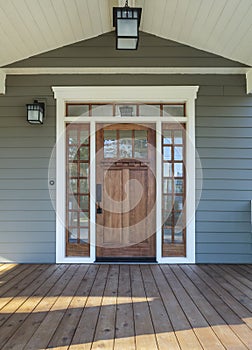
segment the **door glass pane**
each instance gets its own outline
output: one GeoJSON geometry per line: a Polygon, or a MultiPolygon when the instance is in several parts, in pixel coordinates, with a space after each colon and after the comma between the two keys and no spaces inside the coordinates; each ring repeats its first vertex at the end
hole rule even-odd
{"type": "Polygon", "coordinates": [[[81,212],[80,215],[80,226],[83,226],[88,227],[88,218],[89,220],[88,216],[88,213],[86,212],[81,212]]]}
{"type": "Polygon", "coordinates": [[[179,211],[183,210],[183,197],[181,196],[175,196],[174,205],[174,210],[178,210],[179,211]]]}
{"type": "Polygon", "coordinates": [[[163,231],[163,235],[164,243],[170,243],[172,240],[172,229],[170,228],[164,228],[163,231]]]}
{"type": "Polygon", "coordinates": [[[173,201],[172,196],[164,196],[163,202],[163,206],[164,210],[168,211],[169,213],[172,209],[173,205],[173,201]]]}
{"type": "Polygon", "coordinates": [[[89,233],[89,229],[87,228],[80,228],[80,243],[88,243],[89,239],[88,235],[89,233]]]}
{"type": "Polygon", "coordinates": [[[78,180],[76,179],[70,179],[69,182],[69,191],[73,193],[77,193],[77,188],[78,180]]]}
{"type": "Polygon", "coordinates": [[[116,130],[104,130],[104,158],[117,158],[117,135],[116,130]]]}
{"type": "Polygon", "coordinates": [[[76,177],[77,175],[77,163],[69,163],[69,176],[72,177],[76,177]]]}
{"type": "Polygon", "coordinates": [[[175,179],[174,182],[174,189],[175,193],[183,193],[184,191],[184,183],[183,179],[175,179]]]}
{"type": "Polygon", "coordinates": [[[134,154],[135,158],[147,158],[147,148],[148,150],[147,143],[147,131],[145,130],[135,130],[134,150],[134,154]]]}
{"type": "Polygon", "coordinates": [[[130,130],[120,130],[119,135],[119,152],[120,158],[132,158],[132,131],[130,130]]]}
{"type": "Polygon", "coordinates": [[[74,195],[70,195],[69,197],[68,208],[70,210],[78,210],[79,208],[78,202],[75,196],[74,195]]]}
{"type": "Polygon", "coordinates": [[[69,160],[73,160],[77,159],[77,157],[78,147],[76,146],[70,146],[68,149],[68,154],[69,160]]]}
{"type": "Polygon", "coordinates": [[[78,237],[78,228],[72,228],[68,231],[69,233],[69,243],[77,243],[78,237]]]}

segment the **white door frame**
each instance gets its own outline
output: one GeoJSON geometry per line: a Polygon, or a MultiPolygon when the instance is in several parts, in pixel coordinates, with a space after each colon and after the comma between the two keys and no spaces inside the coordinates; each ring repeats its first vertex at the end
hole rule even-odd
{"type": "Polygon", "coordinates": [[[96,234],[95,230],[96,212],[95,200],[96,182],[96,169],[95,154],[95,137],[96,123],[156,123],[156,159],[156,258],[158,263],[195,263],[195,100],[197,96],[198,86],[113,86],[85,87],[52,87],[56,101],[56,109],[57,120],[56,127],[56,133],[57,137],[56,142],[56,263],[91,263],[95,261],[95,240],[96,234]],[[90,257],[67,257],[65,254],[65,212],[66,190],[65,163],[65,124],[72,121],[90,124],[90,215],[90,257]],[[162,122],[177,122],[186,123],[186,160],[190,167],[187,167],[186,186],[186,207],[187,219],[186,257],[162,257],[162,216],[161,212],[162,194],[162,160],[160,156],[162,152],[161,138],[162,132],[162,122]],[[107,118],[101,117],[65,117],[66,103],[70,102],[89,103],[107,103],[111,102],[120,103],[126,102],[135,103],[186,103],[186,117],[119,117],[111,117],[107,118]]]}

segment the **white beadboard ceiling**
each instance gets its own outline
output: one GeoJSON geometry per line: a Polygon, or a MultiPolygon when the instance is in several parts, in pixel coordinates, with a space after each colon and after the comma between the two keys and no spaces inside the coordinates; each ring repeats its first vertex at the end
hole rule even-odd
{"type": "MultiPolygon", "coordinates": [[[[113,30],[112,23],[112,7],[125,2],[121,0],[0,0],[0,67],[22,59],[82,40],[88,39],[113,30]]],[[[143,8],[141,30],[161,37],[183,43],[196,48],[208,51],[239,62],[252,66],[252,0],[134,0],[135,5],[143,8]]]]}

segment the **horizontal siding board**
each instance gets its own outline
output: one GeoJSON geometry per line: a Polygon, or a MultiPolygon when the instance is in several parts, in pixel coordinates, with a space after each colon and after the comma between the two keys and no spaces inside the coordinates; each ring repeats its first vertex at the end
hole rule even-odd
{"type": "Polygon", "coordinates": [[[49,159],[51,156],[52,152],[52,148],[45,148],[47,147],[41,148],[14,148],[8,148],[4,147],[6,148],[0,148],[0,151],[2,159],[8,158],[10,159],[19,157],[22,158],[28,158],[26,159],[33,158],[45,158],[49,159]]]}
{"type": "Polygon", "coordinates": [[[245,180],[239,181],[235,179],[236,180],[224,179],[226,180],[214,179],[206,180],[204,177],[203,182],[204,190],[226,190],[243,191],[247,191],[252,188],[252,180],[245,180]]]}
{"type": "Polygon", "coordinates": [[[251,138],[249,137],[245,138],[245,137],[240,138],[236,137],[231,138],[227,137],[223,138],[213,137],[197,137],[196,142],[196,147],[199,148],[209,147],[214,148],[219,148],[238,149],[242,148],[242,149],[251,147],[251,138]]]}
{"type": "Polygon", "coordinates": [[[247,254],[229,253],[224,254],[223,252],[219,254],[218,254],[214,252],[210,253],[204,254],[198,253],[197,252],[196,263],[202,263],[206,264],[208,263],[231,264],[235,264],[238,262],[241,264],[251,264],[251,254],[247,254]]]}
{"type": "Polygon", "coordinates": [[[198,106],[196,103],[196,114],[197,116],[216,117],[214,116],[223,117],[250,117],[252,113],[251,112],[251,107],[249,106],[208,106],[202,107],[204,106],[198,106]]]}
{"type": "MultiPolygon", "coordinates": [[[[20,243],[22,244],[31,242],[31,233],[25,231],[20,234],[20,232],[18,231],[10,231],[6,232],[1,232],[1,243],[15,244],[20,243]]],[[[36,231],[32,233],[32,235],[33,241],[37,243],[46,243],[55,244],[55,232],[51,231],[36,231]]]]}
{"type": "Polygon", "coordinates": [[[246,169],[251,170],[252,168],[252,159],[236,159],[235,161],[231,159],[219,159],[205,158],[201,157],[201,162],[203,169],[221,169],[219,168],[226,169],[238,169],[236,170],[242,169],[246,169]]]}
{"type": "Polygon", "coordinates": [[[32,200],[16,200],[18,199],[10,200],[0,201],[0,211],[19,211],[22,207],[22,210],[27,211],[28,215],[31,211],[50,211],[52,214],[54,209],[51,201],[49,198],[46,200],[40,200],[36,199],[32,200]]]}
{"type": "Polygon", "coordinates": [[[236,169],[205,169],[203,170],[204,180],[211,179],[215,180],[216,179],[220,179],[220,180],[224,179],[229,180],[229,179],[238,181],[243,180],[252,179],[252,170],[236,169]]]}
{"type": "Polygon", "coordinates": [[[221,159],[221,158],[234,160],[239,159],[249,159],[251,158],[252,148],[229,149],[227,148],[214,148],[208,147],[210,148],[197,148],[198,153],[201,159],[202,158],[208,158],[221,159]]]}
{"type": "Polygon", "coordinates": [[[53,221],[38,221],[34,220],[34,221],[30,220],[25,222],[19,221],[3,221],[1,222],[0,233],[1,235],[1,232],[11,232],[16,231],[21,233],[22,232],[30,232],[31,234],[31,241],[33,232],[40,231],[38,232],[42,231],[46,232],[47,231],[51,232],[55,230],[55,222],[53,221]]]}
{"type": "Polygon", "coordinates": [[[209,249],[217,254],[221,254],[224,250],[225,251],[229,252],[229,254],[251,254],[252,252],[252,244],[242,243],[236,243],[238,242],[232,243],[222,243],[216,242],[218,243],[207,243],[209,244],[202,243],[198,243],[196,249],[200,251],[201,251],[202,254],[207,253],[208,253],[209,249]]]}
{"type": "Polygon", "coordinates": [[[21,147],[27,148],[36,147],[36,149],[41,148],[45,148],[45,146],[49,148],[52,150],[55,144],[55,137],[47,137],[46,140],[46,145],[45,145],[45,141],[43,138],[31,137],[21,137],[15,138],[8,136],[10,137],[0,138],[0,148],[6,147],[8,144],[8,148],[23,148],[21,147]]]}
{"type": "Polygon", "coordinates": [[[250,203],[249,201],[237,200],[233,199],[232,201],[223,199],[219,200],[206,200],[202,199],[199,203],[197,207],[197,211],[209,211],[210,213],[217,210],[220,212],[225,211],[223,212],[229,211],[232,215],[232,212],[249,212],[250,210],[250,203]]]}
{"type": "Polygon", "coordinates": [[[214,107],[229,107],[227,108],[234,107],[238,107],[236,106],[243,107],[251,107],[252,105],[252,99],[251,95],[248,95],[244,96],[236,96],[235,100],[232,96],[206,96],[208,97],[199,96],[197,100],[197,106],[214,107]]]}
{"type": "Polygon", "coordinates": [[[30,220],[35,221],[51,221],[55,222],[56,218],[54,211],[38,210],[37,211],[33,210],[28,211],[23,209],[23,206],[20,206],[19,210],[15,210],[9,211],[5,210],[1,211],[0,216],[0,218],[1,222],[8,221],[18,222],[22,222],[22,221],[26,222],[30,220]]]}
{"type": "Polygon", "coordinates": [[[38,253],[42,252],[40,251],[45,251],[50,254],[50,253],[53,254],[55,250],[55,243],[49,242],[38,242],[34,243],[26,242],[24,243],[19,243],[18,247],[16,244],[8,243],[3,243],[1,244],[0,253],[1,255],[1,251],[9,251],[14,254],[19,253],[29,254],[29,252],[38,253]]]}
{"type": "Polygon", "coordinates": [[[44,252],[34,253],[31,251],[27,253],[21,252],[16,253],[12,253],[0,250],[0,258],[1,262],[6,263],[10,262],[17,263],[54,263],[56,262],[55,257],[55,253],[49,253],[46,251],[44,252]]]}
{"type": "Polygon", "coordinates": [[[7,189],[3,190],[0,190],[0,196],[1,200],[40,200],[46,200],[50,199],[50,195],[48,189],[40,190],[34,189],[30,190],[20,189],[18,190],[7,189]]]}
{"type": "Polygon", "coordinates": [[[233,118],[227,117],[204,117],[196,118],[196,127],[204,127],[208,128],[213,126],[217,128],[233,127],[237,128],[246,127],[252,128],[252,116],[250,117],[245,117],[247,118],[241,117],[231,117],[233,118]]]}
{"type": "Polygon", "coordinates": [[[209,211],[199,211],[199,209],[196,213],[196,220],[199,222],[220,222],[245,222],[250,223],[251,218],[251,214],[250,211],[245,212],[245,211],[236,212],[222,211],[213,211],[215,210],[209,211]]]}
{"type": "MultiPolygon", "coordinates": [[[[206,223],[202,222],[196,222],[196,228],[199,233],[209,232],[209,229],[211,229],[211,232],[215,233],[219,232],[223,232],[228,233],[228,232],[232,233],[243,232],[250,232],[251,230],[251,225],[250,223],[230,222],[214,222],[210,221],[208,225],[206,223]]],[[[214,250],[209,249],[209,253],[210,252],[214,250]]],[[[239,243],[239,241],[236,242],[239,243]]]]}
{"type": "Polygon", "coordinates": [[[0,165],[0,169],[27,169],[27,176],[28,174],[28,169],[48,169],[49,162],[49,158],[32,158],[28,159],[24,158],[14,158],[10,159],[1,159],[0,165]]]}
{"type": "Polygon", "coordinates": [[[235,128],[229,127],[223,128],[207,127],[209,128],[203,127],[198,127],[196,130],[196,137],[218,137],[218,138],[222,137],[226,137],[231,138],[229,137],[240,138],[244,137],[246,138],[250,138],[252,133],[252,128],[235,128]]]}
{"type": "MultiPolygon", "coordinates": [[[[219,232],[215,233],[211,232],[205,232],[202,234],[198,234],[197,237],[197,242],[199,243],[203,243],[207,244],[210,243],[214,244],[219,243],[237,243],[237,233],[227,232],[219,232]]],[[[239,242],[244,244],[248,244],[248,242],[251,242],[251,232],[239,232],[239,242]]]]}
{"type": "Polygon", "coordinates": [[[221,199],[227,200],[231,200],[231,201],[235,199],[238,200],[250,201],[252,197],[252,190],[243,191],[235,190],[209,190],[203,189],[201,196],[201,199],[207,200],[223,200],[221,199]]]}

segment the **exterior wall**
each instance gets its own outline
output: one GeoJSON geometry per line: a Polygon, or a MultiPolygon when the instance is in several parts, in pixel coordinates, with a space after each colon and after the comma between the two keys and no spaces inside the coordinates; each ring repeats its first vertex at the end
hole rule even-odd
{"type": "MultiPolygon", "coordinates": [[[[0,261],[33,262],[55,262],[55,214],[49,194],[54,192],[54,187],[49,185],[48,168],[51,152],[55,142],[55,104],[51,86],[128,85],[200,85],[196,107],[196,144],[203,168],[203,190],[196,216],[196,262],[201,263],[205,262],[220,263],[252,263],[252,237],[250,221],[250,201],[252,197],[252,97],[245,93],[245,77],[240,75],[229,76],[221,75],[114,75],[48,76],[7,76],[7,94],[0,97],[0,261]],[[27,124],[25,105],[38,97],[47,99],[47,116],[43,126],[32,126],[27,124]]],[[[151,37],[148,49],[144,54],[150,55],[160,50],[159,66],[172,65],[171,61],[164,54],[160,43],[165,40],[151,37]]],[[[180,55],[185,55],[187,47],[167,41],[167,46],[181,48],[180,55]]],[[[231,61],[220,58],[215,65],[229,65],[231,61]]],[[[92,56],[88,56],[85,65],[89,62],[96,66],[92,56]]],[[[73,58],[64,59],[64,67],[68,63],[73,62],[73,58]]],[[[37,66],[31,58],[30,65],[26,61],[26,66],[37,66]]],[[[75,47],[96,44],[89,43],[76,44],[75,47]]],[[[103,44],[98,37],[96,45],[103,44]]],[[[57,56],[55,64],[61,65],[57,56]]],[[[104,67],[111,60],[104,60],[104,67]]],[[[145,65],[142,57],[139,64],[145,65]]],[[[131,66],[136,66],[137,58],[131,66]]],[[[146,59],[147,64],[153,61],[146,59]]],[[[178,62],[185,62],[186,58],[178,62]]],[[[117,51],[114,56],[119,55],[117,51]]]]}

